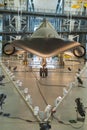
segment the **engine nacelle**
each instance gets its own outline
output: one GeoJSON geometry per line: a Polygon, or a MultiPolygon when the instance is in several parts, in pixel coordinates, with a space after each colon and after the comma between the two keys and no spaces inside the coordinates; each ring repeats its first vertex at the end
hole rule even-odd
{"type": "Polygon", "coordinates": [[[80,45],[80,46],[74,48],[73,50],[73,54],[78,58],[83,58],[81,57],[85,56],[86,52],[86,50],[84,46],[80,45]]]}
{"type": "Polygon", "coordinates": [[[9,55],[10,55],[14,54],[16,50],[15,51],[15,47],[12,46],[11,43],[7,43],[3,45],[2,49],[4,54],[9,55]]]}

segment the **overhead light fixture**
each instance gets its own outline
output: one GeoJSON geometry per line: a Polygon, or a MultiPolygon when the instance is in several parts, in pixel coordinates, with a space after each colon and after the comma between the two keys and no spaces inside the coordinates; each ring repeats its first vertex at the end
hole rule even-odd
{"type": "Polygon", "coordinates": [[[87,8],[87,3],[85,3],[84,6],[85,7],[87,8]]]}
{"type": "Polygon", "coordinates": [[[78,4],[75,4],[70,7],[73,8],[78,9],[82,7],[78,4]]]}
{"type": "Polygon", "coordinates": [[[78,9],[84,7],[86,7],[87,9],[87,3],[83,3],[81,6],[81,2],[80,4],[74,4],[70,7],[73,8],[78,9]],[[83,6],[82,7],[82,5],[83,5],[83,6]]]}

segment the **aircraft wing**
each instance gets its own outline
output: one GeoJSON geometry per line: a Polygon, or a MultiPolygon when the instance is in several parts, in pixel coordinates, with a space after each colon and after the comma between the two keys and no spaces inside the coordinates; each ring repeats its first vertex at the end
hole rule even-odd
{"type": "Polygon", "coordinates": [[[12,45],[16,47],[20,48],[26,51],[41,57],[45,57],[43,58],[47,57],[54,56],[69,49],[71,49],[75,47],[80,45],[80,43],[74,41],[66,40],[58,38],[44,38],[40,37],[42,38],[28,38],[21,40],[16,40],[12,42],[12,45]]]}
{"type": "Polygon", "coordinates": [[[44,58],[53,56],[57,55],[62,52],[66,51],[73,48],[74,51],[73,52],[75,56],[80,57],[84,56],[85,52],[85,48],[83,47],[78,47],[77,46],[81,46],[81,44],[75,41],[68,40],[61,38],[61,37],[54,28],[50,22],[49,22],[45,19],[34,33],[29,37],[24,38],[19,40],[13,40],[11,44],[7,43],[8,44],[3,45],[3,51],[6,55],[10,55],[14,53],[15,51],[15,47],[17,47],[31,53],[44,58]],[[13,48],[12,46],[13,44],[13,48]],[[77,48],[76,50],[76,46],[77,48]]]}

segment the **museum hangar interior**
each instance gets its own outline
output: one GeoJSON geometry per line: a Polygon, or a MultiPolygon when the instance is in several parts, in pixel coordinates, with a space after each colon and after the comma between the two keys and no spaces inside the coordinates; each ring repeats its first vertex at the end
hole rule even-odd
{"type": "Polygon", "coordinates": [[[86,62],[87,58],[87,0],[49,0],[0,0],[0,129],[3,130],[30,130],[50,130],[48,129],[57,130],[74,130],[72,129],[87,130],[87,117],[86,119],[87,102],[87,64],[86,62]]]}

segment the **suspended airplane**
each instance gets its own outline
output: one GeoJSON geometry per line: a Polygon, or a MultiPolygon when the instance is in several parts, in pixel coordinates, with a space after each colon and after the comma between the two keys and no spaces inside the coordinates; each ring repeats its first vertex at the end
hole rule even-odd
{"type": "MultiPolygon", "coordinates": [[[[76,57],[81,57],[85,55],[85,48],[79,43],[75,41],[67,40],[60,37],[50,22],[49,22],[45,19],[32,35],[29,37],[18,40],[11,41],[13,42],[11,43],[7,43],[3,45],[3,51],[6,55],[10,55],[14,54],[16,50],[15,47],[20,48],[26,51],[27,52],[34,54],[40,57],[42,57],[43,61],[42,59],[42,68],[43,66],[42,71],[46,65],[46,58],[49,57],[50,57],[60,54],[60,53],[70,49],[73,49],[73,52],[76,57]]],[[[42,76],[42,73],[41,74],[42,76]]]]}

